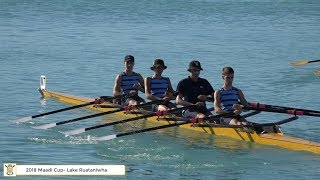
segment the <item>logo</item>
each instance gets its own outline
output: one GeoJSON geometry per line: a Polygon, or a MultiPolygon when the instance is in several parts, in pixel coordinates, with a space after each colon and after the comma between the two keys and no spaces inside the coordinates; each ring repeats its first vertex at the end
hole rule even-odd
{"type": "Polygon", "coordinates": [[[16,164],[10,163],[6,164],[4,164],[4,176],[16,176],[15,171],[16,173],[16,167],[15,169],[16,164]]]}

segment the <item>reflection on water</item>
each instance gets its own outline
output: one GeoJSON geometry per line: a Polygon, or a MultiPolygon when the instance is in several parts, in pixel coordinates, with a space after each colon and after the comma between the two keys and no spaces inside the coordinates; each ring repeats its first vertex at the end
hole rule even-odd
{"type": "Polygon", "coordinates": [[[207,149],[210,148],[215,149],[219,151],[226,152],[233,152],[242,151],[245,149],[253,148],[257,148],[261,146],[254,143],[238,140],[232,138],[221,136],[214,135],[198,132],[194,132],[192,131],[179,128],[175,128],[167,131],[163,131],[159,133],[162,133],[168,136],[177,137],[177,138],[172,139],[186,146],[194,148],[203,148],[207,149]],[[182,138],[184,139],[179,139],[182,138]]]}
{"type": "Polygon", "coordinates": [[[42,98],[39,100],[40,104],[40,108],[38,112],[40,113],[44,113],[45,112],[47,103],[45,102],[47,101],[46,98],[42,98]]]}

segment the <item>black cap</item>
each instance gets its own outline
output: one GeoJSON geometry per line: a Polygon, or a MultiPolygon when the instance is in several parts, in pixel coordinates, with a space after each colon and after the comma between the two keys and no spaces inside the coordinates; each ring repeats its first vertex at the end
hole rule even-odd
{"type": "Polygon", "coordinates": [[[130,61],[134,62],[134,56],[130,55],[126,55],[124,59],[124,61],[130,61]]]}
{"type": "Polygon", "coordinates": [[[189,63],[189,67],[188,71],[190,71],[190,69],[195,68],[200,69],[198,70],[203,70],[201,67],[201,65],[199,61],[195,60],[194,60],[189,63]]]}
{"type": "Polygon", "coordinates": [[[161,65],[164,67],[165,70],[167,67],[166,65],[165,67],[164,61],[161,59],[157,59],[155,60],[154,61],[153,66],[149,68],[152,70],[154,70],[155,67],[161,65]]]}

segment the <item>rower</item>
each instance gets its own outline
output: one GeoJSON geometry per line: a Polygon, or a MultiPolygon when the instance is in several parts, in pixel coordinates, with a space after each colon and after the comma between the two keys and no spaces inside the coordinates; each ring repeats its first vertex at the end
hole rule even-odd
{"type": "Polygon", "coordinates": [[[214,108],[216,113],[221,114],[228,113],[233,111],[236,116],[237,117],[227,118],[221,118],[220,121],[222,124],[233,125],[248,125],[248,122],[243,118],[239,115],[242,113],[242,109],[239,103],[239,100],[241,104],[245,106],[249,106],[249,105],[243,93],[239,88],[233,87],[234,72],[233,68],[229,67],[224,67],[222,70],[222,78],[224,82],[224,83],[223,87],[219,90],[215,92],[214,97],[214,108]]]}
{"type": "Polygon", "coordinates": [[[135,62],[135,58],[131,55],[127,55],[124,59],[125,71],[117,75],[114,86],[113,93],[114,97],[116,97],[120,95],[120,97],[125,97],[123,98],[117,99],[113,102],[123,105],[135,105],[140,104],[146,102],[142,98],[138,96],[138,91],[140,91],[144,93],[144,81],[142,77],[139,73],[134,72],[133,69],[135,62]],[[124,95],[126,96],[121,96],[124,95]]]}
{"type": "Polygon", "coordinates": [[[176,104],[184,106],[197,105],[197,107],[188,109],[183,111],[182,113],[183,117],[192,118],[202,118],[205,116],[213,115],[212,114],[206,107],[206,103],[205,102],[207,98],[208,95],[213,96],[214,92],[214,90],[210,83],[205,79],[200,77],[199,77],[201,69],[202,70],[203,70],[199,61],[195,60],[194,60],[189,63],[189,67],[188,70],[190,73],[188,77],[184,79],[179,82],[177,88],[176,92],[177,90],[176,104]]]}
{"type": "Polygon", "coordinates": [[[163,111],[168,110],[175,107],[175,105],[169,101],[175,99],[174,92],[173,88],[172,87],[170,79],[167,77],[162,77],[163,69],[164,71],[167,67],[162,59],[155,59],[152,67],[149,68],[153,71],[154,71],[153,75],[154,76],[145,78],[145,94],[147,98],[148,99],[153,101],[156,100],[162,100],[166,101],[159,104],[156,104],[152,105],[152,109],[154,112],[159,111],[163,111]]]}

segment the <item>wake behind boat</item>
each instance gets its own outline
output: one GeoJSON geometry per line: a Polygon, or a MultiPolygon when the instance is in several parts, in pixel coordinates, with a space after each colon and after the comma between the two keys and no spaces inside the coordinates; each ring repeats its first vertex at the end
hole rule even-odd
{"type": "MultiPolygon", "coordinates": [[[[98,106],[91,102],[95,102],[95,99],[91,98],[77,96],[69,94],[45,90],[45,78],[44,75],[41,79],[41,87],[39,90],[43,97],[49,97],[57,99],[64,102],[76,105],[81,105],[86,104],[86,107],[92,109],[107,113],[113,111],[117,116],[130,119],[121,120],[125,122],[126,120],[131,121],[138,119],[143,119],[141,117],[156,127],[150,128],[127,133],[122,133],[96,138],[96,140],[109,140],[117,137],[148,131],[164,128],[175,126],[179,126],[179,128],[189,131],[191,135],[193,131],[221,136],[225,136],[239,140],[257,143],[259,144],[276,146],[292,150],[300,150],[320,154],[320,143],[310,141],[284,135],[281,131],[278,125],[292,121],[298,118],[296,112],[300,113],[300,111],[296,111],[288,114],[293,114],[296,116],[274,123],[268,123],[263,125],[253,124],[256,126],[234,126],[201,122],[190,122],[192,121],[185,122],[174,116],[166,116],[160,120],[158,117],[163,115],[157,115],[150,112],[146,111],[139,117],[135,114],[124,114],[123,112],[129,110],[124,108],[120,109],[113,104],[108,102],[104,102],[103,105],[98,106]],[[271,130],[266,133],[261,132],[262,127],[269,127],[271,130]]],[[[88,128],[84,128],[70,132],[70,135],[77,134],[105,126],[106,125],[99,125],[88,128]]],[[[311,111],[308,113],[315,114],[318,116],[318,111],[311,111]]],[[[74,122],[76,120],[69,120],[62,123],[74,122]]],[[[274,106],[282,111],[283,111],[280,106],[274,106]]],[[[111,125],[115,124],[114,122],[109,124],[111,125]]],[[[256,106],[261,108],[261,105],[256,106]]]]}

